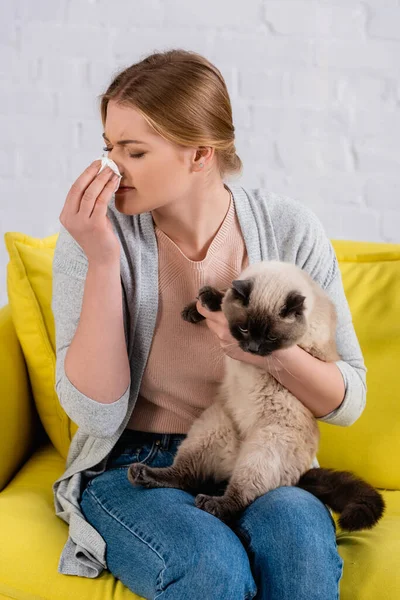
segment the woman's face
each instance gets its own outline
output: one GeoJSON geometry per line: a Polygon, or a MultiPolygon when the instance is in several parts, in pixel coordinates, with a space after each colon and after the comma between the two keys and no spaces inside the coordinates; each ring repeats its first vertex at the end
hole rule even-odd
{"type": "Polygon", "coordinates": [[[200,155],[196,153],[196,148],[189,148],[167,141],[152,128],[138,111],[130,107],[124,107],[111,100],[108,104],[104,135],[105,145],[109,151],[108,155],[117,165],[122,176],[119,188],[115,194],[115,207],[122,213],[132,215],[150,211],[188,196],[193,189],[193,167],[202,160],[192,161],[196,158],[200,159],[200,155]],[[120,144],[125,140],[137,140],[138,143],[131,142],[120,144]],[[124,191],[123,186],[130,186],[124,191]]]}

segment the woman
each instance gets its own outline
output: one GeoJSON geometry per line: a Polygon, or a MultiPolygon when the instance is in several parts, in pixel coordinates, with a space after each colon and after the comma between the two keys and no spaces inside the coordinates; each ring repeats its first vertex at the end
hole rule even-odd
{"type": "Polygon", "coordinates": [[[258,498],[242,514],[233,530],[214,516],[195,507],[193,495],[174,488],[146,489],[132,486],[127,478],[127,467],[136,460],[154,466],[169,466],[194,419],[211,403],[222,376],[224,352],[238,360],[256,360],[233,345],[224,315],[211,313],[197,303],[206,320],[195,327],[182,320],[179,313],[205,283],[223,289],[252,261],[276,259],[294,262],[306,270],[322,285],[335,303],[338,314],[338,352],[344,360],[324,364],[297,347],[278,356],[272,372],[322,421],[348,427],[361,415],[365,405],[365,367],[343,289],[337,258],[319,220],[308,208],[291,199],[226,183],[225,177],[240,172],[241,162],[235,151],[231,106],[227,89],[220,72],[204,58],[192,52],[174,50],[151,55],[117,75],[100,101],[106,149],[122,173],[121,185],[114,194],[118,179],[107,168],[98,174],[100,163],[96,160],[72,185],[60,217],[61,227],[53,262],[53,301],[57,347],[56,388],[62,407],[79,427],[71,443],[65,473],[53,484],[56,514],[69,524],[69,536],[59,562],[59,573],[96,578],[106,567],[131,590],[144,598],[183,599],[211,598],[238,600],[242,598],[311,600],[337,598],[344,564],[337,550],[335,524],[326,506],[314,496],[296,487],[281,487],[258,498]]]}

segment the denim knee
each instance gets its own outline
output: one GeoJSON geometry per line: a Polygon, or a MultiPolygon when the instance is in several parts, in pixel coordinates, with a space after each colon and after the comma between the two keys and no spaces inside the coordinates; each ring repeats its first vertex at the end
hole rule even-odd
{"type": "MultiPolygon", "coordinates": [[[[107,562],[109,570],[133,592],[144,597],[162,600],[213,598],[223,598],[227,600],[245,600],[253,598],[257,591],[246,551],[231,529],[218,519],[194,506],[194,498],[182,491],[173,489],[150,490],[146,507],[154,513],[154,521],[137,514],[133,515],[127,506],[118,499],[109,496],[104,476],[102,482],[98,478],[96,489],[85,490],[81,502],[81,507],[86,517],[105,539],[107,546],[107,562]],[[167,514],[175,511],[179,516],[172,518],[167,514]],[[164,512],[156,512],[156,506],[164,512]]],[[[124,476],[116,471],[112,476],[114,481],[124,476]]]]}
{"type": "MultiPolygon", "coordinates": [[[[249,600],[255,597],[257,590],[251,570],[249,559],[245,549],[231,530],[218,520],[213,518],[208,528],[204,528],[201,532],[192,531],[183,545],[187,549],[182,553],[182,545],[175,559],[180,566],[182,573],[186,573],[186,589],[199,590],[204,598],[223,598],[227,600],[249,600]]],[[[191,594],[187,592],[185,597],[190,598],[191,594]]],[[[200,597],[194,593],[193,597],[200,597]]],[[[170,598],[176,598],[172,594],[170,598]]]]}
{"type": "Polygon", "coordinates": [[[277,597],[294,597],[298,600],[329,599],[337,599],[340,579],[343,573],[343,562],[337,549],[335,524],[326,506],[317,498],[308,492],[294,486],[282,486],[259,497],[243,512],[237,523],[237,534],[248,551],[256,584],[260,591],[260,598],[277,597]]]}
{"type": "Polygon", "coordinates": [[[247,531],[251,530],[255,535],[260,529],[261,522],[264,528],[268,528],[272,531],[276,530],[282,532],[286,529],[291,532],[291,537],[294,535],[300,544],[302,540],[310,542],[310,537],[324,538],[327,532],[336,534],[336,528],[335,523],[327,508],[320,500],[310,493],[295,486],[281,486],[257,498],[242,514],[239,522],[247,531]]]}

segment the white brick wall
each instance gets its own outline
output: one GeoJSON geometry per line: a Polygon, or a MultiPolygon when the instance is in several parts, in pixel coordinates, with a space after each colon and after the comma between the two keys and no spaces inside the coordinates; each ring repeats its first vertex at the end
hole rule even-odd
{"type": "MultiPolygon", "coordinates": [[[[102,141],[97,98],[111,80],[113,73],[155,51],[178,47],[199,51],[218,66],[226,79],[232,102],[238,152],[244,163],[244,175],[237,181],[247,187],[263,187],[292,196],[310,206],[322,220],[331,238],[400,242],[400,0],[201,0],[16,0],[2,3],[0,18],[0,127],[2,143],[0,149],[0,233],[17,230],[39,238],[58,232],[60,213],[70,185],[89,163],[101,153],[102,141]]],[[[6,302],[6,252],[3,240],[0,245],[0,306],[6,302]]]]}

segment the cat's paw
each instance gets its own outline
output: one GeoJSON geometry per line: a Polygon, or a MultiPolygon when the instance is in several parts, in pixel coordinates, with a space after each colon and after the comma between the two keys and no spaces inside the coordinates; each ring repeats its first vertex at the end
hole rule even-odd
{"type": "Polygon", "coordinates": [[[218,497],[202,494],[198,494],[195,499],[195,506],[200,509],[213,515],[223,521],[229,516],[226,511],[226,508],[224,504],[218,497]]]}
{"type": "Polygon", "coordinates": [[[129,466],[128,472],[128,479],[133,485],[148,488],[158,487],[157,483],[151,476],[151,469],[152,468],[140,463],[134,463],[129,466]]]}
{"type": "Polygon", "coordinates": [[[217,502],[215,501],[215,497],[204,494],[198,494],[195,499],[195,506],[200,509],[215,515],[216,517],[215,511],[217,507],[217,502]]]}
{"type": "Polygon", "coordinates": [[[205,319],[205,317],[198,312],[196,307],[197,301],[194,301],[189,304],[182,310],[181,315],[182,319],[190,323],[194,323],[195,324],[205,319]]]}
{"type": "Polygon", "coordinates": [[[226,497],[211,496],[204,494],[198,494],[195,499],[195,506],[198,508],[215,516],[228,525],[232,525],[239,516],[242,511],[236,506],[226,497]]]}
{"type": "Polygon", "coordinates": [[[215,288],[211,286],[203,286],[199,291],[199,295],[198,297],[201,304],[203,306],[209,310],[214,312],[221,311],[221,305],[224,294],[215,288]]]}

